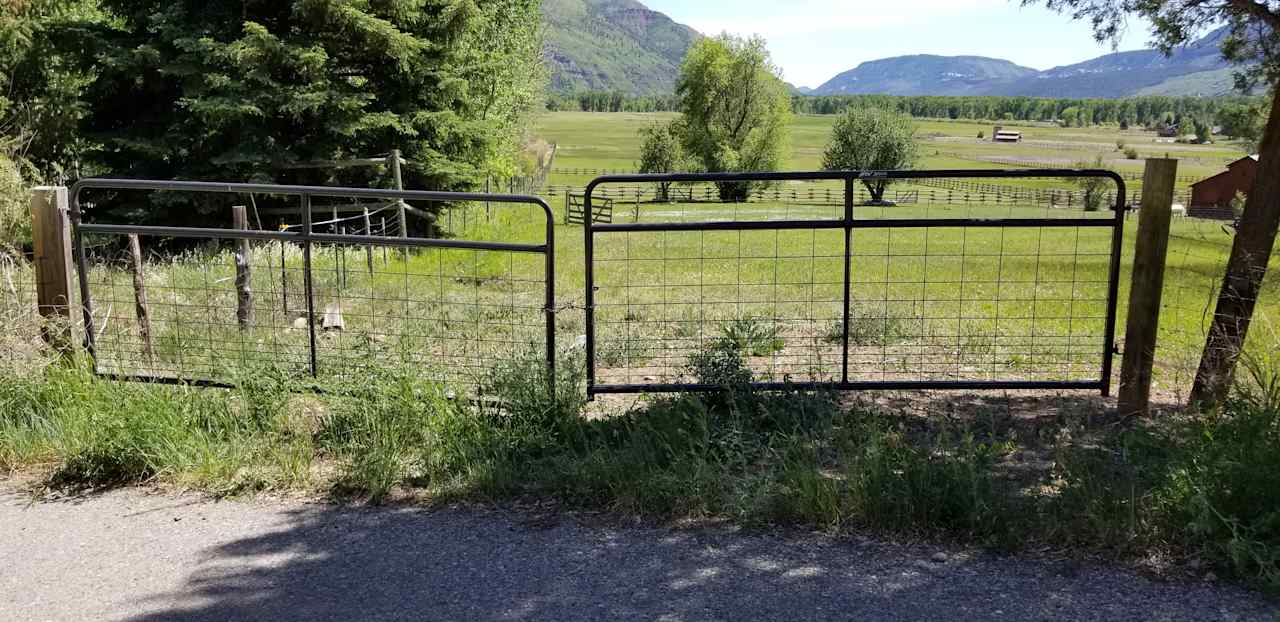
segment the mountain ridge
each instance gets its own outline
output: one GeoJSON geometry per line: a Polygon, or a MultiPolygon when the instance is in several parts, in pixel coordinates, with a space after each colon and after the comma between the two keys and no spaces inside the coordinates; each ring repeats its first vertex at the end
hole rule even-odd
{"type": "Polygon", "coordinates": [[[917,54],[867,61],[850,70],[837,75],[814,90],[814,94],[825,95],[858,94],[929,95],[937,91],[946,91],[950,94],[968,94],[993,81],[1014,80],[1038,74],[1035,69],[1020,66],[1008,60],[977,56],[945,56],[925,54],[917,54]]]}
{"type": "MultiPolygon", "coordinates": [[[[788,85],[794,95],[882,94],[897,95],[978,96],[982,95],[1087,98],[1116,98],[1147,94],[1213,96],[1231,92],[1230,66],[1221,56],[1219,46],[1228,31],[1224,26],[1168,55],[1152,49],[1115,52],[1077,63],[1039,71],[1005,59],[971,55],[949,56],[918,54],[870,60],[835,76],[815,89],[788,85]]],[[[546,28],[545,52],[550,75],[550,91],[564,95],[585,90],[621,91],[633,95],[666,95],[673,92],[683,56],[703,34],[635,0],[543,0],[543,11],[546,28]]]]}
{"type": "Polygon", "coordinates": [[[865,62],[837,76],[813,91],[814,95],[867,94],[956,96],[977,95],[1088,98],[1118,98],[1153,92],[1178,95],[1219,95],[1230,91],[1229,82],[1221,78],[1231,65],[1221,57],[1220,44],[1228,32],[1225,26],[1166,55],[1154,48],[1111,53],[1081,62],[1040,71],[1018,66],[1010,61],[986,57],[914,55],[893,57],[865,62]],[[971,79],[947,79],[948,74],[967,76],[971,79]],[[1028,71],[1015,76],[1013,67],[1028,71]],[[896,80],[883,79],[887,75],[896,75],[896,80]]]}

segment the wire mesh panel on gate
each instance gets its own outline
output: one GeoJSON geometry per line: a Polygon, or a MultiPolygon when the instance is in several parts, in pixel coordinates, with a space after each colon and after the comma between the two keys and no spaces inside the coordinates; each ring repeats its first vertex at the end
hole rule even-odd
{"type": "MultiPolygon", "coordinates": [[[[621,176],[594,181],[589,196],[612,185],[680,184],[680,193],[644,203],[633,222],[588,226],[590,389],[591,393],[698,390],[697,357],[709,349],[730,348],[741,357],[760,386],[817,385],[836,387],[1012,387],[1107,388],[1114,331],[1119,242],[1123,220],[1112,204],[1091,213],[1046,202],[1015,184],[1029,175],[988,172],[914,172],[883,187],[848,173],[802,173],[753,176],[621,176]],[[981,192],[936,193],[939,181],[974,181],[965,175],[982,178],[981,192]],[[726,184],[751,183],[746,193],[726,184]]],[[[1077,176],[1092,175],[1116,184],[1110,195],[1115,202],[1124,189],[1109,173],[1068,173],[1077,176]]]]}

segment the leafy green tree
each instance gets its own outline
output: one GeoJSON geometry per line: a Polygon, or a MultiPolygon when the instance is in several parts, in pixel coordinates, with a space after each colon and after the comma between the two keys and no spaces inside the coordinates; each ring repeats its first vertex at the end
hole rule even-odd
{"type": "MultiPolygon", "coordinates": [[[[743,39],[727,35],[700,40],[691,48],[681,66],[677,89],[683,121],[683,144],[687,153],[704,170],[710,172],[753,172],[777,170],[781,165],[787,144],[791,100],[786,87],[761,38],[743,39]]],[[[718,184],[720,199],[728,201],[746,201],[756,184],[736,182],[718,184]]]]}
{"type": "Polygon", "coordinates": [[[1192,127],[1197,142],[1201,144],[1207,144],[1212,142],[1212,127],[1208,122],[1198,117],[1192,120],[1192,127]]]}
{"type": "Polygon", "coordinates": [[[77,131],[77,125],[85,113],[82,94],[94,75],[91,63],[70,62],[58,49],[69,43],[68,37],[83,38],[83,29],[77,25],[97,25],[104,19],[94,0],[14,0],[0,3],[0,128],[5,135],[2,147],[27,177],[51,176],[63,172],[64,166],[75,161],[84,145],[77,131]]]}
{"type": "Polygon", "coordinates": [[[1269,111],[1262,105],[1238,104],[1225,105],[1218,115],[1223,134],[1242,142],[1242,148],[1250,153],[1256,152],[1269,111]]]}
{"type": "MultiPolygon", "coordinates": [[[[540,7],[537,0],[428,0],[248,2],[224,0],[100,0],[106,19],[73,16],[48,30],[57,61],[92,76],[78,104],[85,109],[77,128],[88,144],[83,156],[91,171],[138,178],[248,180],[273,182],[385,184],[373,170],[299,171],[288,166],[300,162],[368,157],[400,149],[408,161],[405,185],[443,190],[471,190],[485,171],[513,168],[525,118],[542,99],[540,7]]],[[[149,210],[147,215],[166,215],[167,222],[181,222],[191,209],[149,210]]]]}
{"type": "MultiPolygon", "coordinates": [[[[1076,179],[1076,184],[1081,190],[1083,194],[1083,209],[1087,212],[1102,211],[1105,206],[1107,197],[1107,190],[1110,186],[1109,180],[1099,177],[1081,177],[1076,179]]],[[[1083,161],[1075,166],[1079,169],[1105,169],[1105,164],[1101,156],[1097,156],[1093,162],[1083,161]]]]}
{"type": "MultiPolygon", "coordinates": [[[[640,173],[672,173],[687,168],[685,155],[681,143],[681,129],[678,121],[666,124],[656,124],[643,128],[639,132],[642,139],[640,160],[637,168],[640,173]]],[[[657,201],[668,201],[671,182],[662,182],[657,184],[657,201]]]]}
{"type": "Polygon", "coordinates": [[[1199,369],[1191,395],[1192,404],[1220,405],[1233,381],[1235,365],[1241,355],[1280,224],[1280,107],[1276,103],[1280,96],[1280,0],[1023,0],[1023,4],[1044,4],[1053,9],[1070,13],[1073,18],[1091,21],[1098,40],[1117,41],[1131,14],[1148,19],[1158,46],[1167,53],[1207,29],[1225,23],[1230,30],[1222,45],[1223,56],[1240,68],[1236,76],[1237,87],[1246,88],[1262,85],[1270,89],[1272,105],[1261,143],[1255,187],[1249,192],[1199,369]]]}
{"type": "MultiPolygon", "coordinates": [[[[916,127],[910,117],[903,114],[870,108],[850,110],[837,120],[823,158],[823,168],[829,170],[892,170],[913,168],[919,157],[919,150],[914,138],[916,127]]],[[[883,196],[891,180],[873,180],[865,179],[861,181],[870,193],[872,203],[883,203],[883,196]]]]}

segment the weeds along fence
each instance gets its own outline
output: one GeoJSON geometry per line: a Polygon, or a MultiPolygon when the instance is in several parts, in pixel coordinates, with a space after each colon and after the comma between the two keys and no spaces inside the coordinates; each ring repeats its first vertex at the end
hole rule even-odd
{"type": "Polygon", "coordinates": [[[555,365],[554,280],[554,231],[550,208],[537,197],[524,196],[185,182],[86,180],[72,188],[70,210],[86,344],[99,374],[114,378],[219,385],[233,383],[238,373],[268,370],[323,387],[331,381],[352,382],[389,365],[413,366],[442,381],[478,389],[494,361],[527,358],[555,365]],[[314,217],[332,207],[317,208],[314,200],[406,202],[424,206],[461,202],[488,203],[496,209],[527,209],[546,224],[542,234],[527,242],[407,237],[400,230],[365,227],[364,214],[325,222],[314,217]],[[119,225],[95,223],[86,202],[106,196],[117,203],[144,200],[153,193],[215,195],[226,208],[223,228],[119,225]],[[269,232],[253,227],[249,211],[231,204],[252,205],[265,198],[290,203],[302,225],[269,232]]]}
{"type": "Polygon", "coordinates": [[[21,373],[26,370],[38,367],[36,363],[48,358],[39,330],[40,324],[36,300],[36,277],[29,257],[15,250],[0,249],[0,326],[4,326],[0,333],[0,373],[21,373]]]}
{"type": "Polygon", "coordinates": [[[730,381],[750,376],[761,387],[805,386],[844,389],[1110,389],[1125,199],[1123,182],[1106,171],[916,171],[863,175],[840,172],[602,177],[587,188],[587,207],[611,185],[687,184],[694,201],[648,204],[628,223],[586,224],[588,389],[591,394],[706,390],[695,382],[722,361],[704,358],[708,349],[729,348],[745,356],[746,369],[712,369],[730,381]],[[902,183],[993,180],[1033,177],[1098,178],[1111,184],[1115,203],[1100,212],[1054,208],[1034,202],[931,203],[927,194],[910,206],[858,201],[861,182],[897,180],[902,183]],[[770,185],[811,184],[797,196],[821,196],[816,203],[741,202],[741,196],[769,196],[770,185]],[[841,189],[835,209],[824,200],[832,183],[841,189]]]}

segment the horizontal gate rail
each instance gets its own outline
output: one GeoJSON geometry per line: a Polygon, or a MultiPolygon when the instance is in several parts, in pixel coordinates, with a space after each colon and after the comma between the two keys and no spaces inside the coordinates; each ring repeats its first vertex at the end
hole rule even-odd
{"type": "MultiPolygon", "coordinates": [[[[843,259],[843,305],[839,312],[840,334],[839,369],[831,369],[832,380],[768,380],[753,381],[752,386],[764,390],[809,389],[854,390],[910,390],[917,389],[976,390],[990,389],[1097,390],[1109,396],[1116,336],[1116,322],[1126,194],[1124,178],[1112,171],[1082,169],[1036,169],[1022,170],[812,171],[808,172],[680,174],[633,174],[600,176],[589,183],[585,192],[585,210],[590,211],[597,190],[610,184],[704,184],[798,182],[842,182],[844,213],[840,218],[795,218],[744,220],[707,219],[700,221],[675,221],[641,222],[637,213],[636,223],[584,223],[587,384],[588,396],[606,394],[701,392],[721,388],[710,384],[693,382],[672,382],[646,375],[643,382],[631,382],[628,347],[645,339],[624,340],[623,356],[628,365],[627,382],[601,382],[599,343],[600,306],[597,270],[602,262],[649,262],[664,266],[660,285],[648,280],[632,286],[629,275],[626,288],[663,291],[662,302],[632,302],[629,292],[627,302],[609,306],[628,308],[626,320],[606,323],[618,324],[656,322],[631,316],[636,308],[660,307],[667,323],[667,306],[698,306],[698,320],[685,320],[684,324],[697,324],[698,342],[705,345],[706,306],[744,305],[744,301],[708,300],[700,293],[697,303],[670,303],[665,264],[674,261],[733,261],[733,256],[668,257],[664,236],[661,258],[631,259],[629,236],[626,259],[597,257],[597,236],[707,232],[797,232],[844,231],[844,242],[839,256],[814,254],[808,258],[812,266],[820,259],[843,259]],[[1079,318],[1102,321],[1099,373],[1093,380],[1064,379],[903,379],[863,380],[850,377],[851,327],[853,308],[851,285],[854,268],[853,234],[858,231],[870,231],[907,229],[926,230],[945,229],[1042,229],[1046,228],[1109,230],[1111,238],[1104,254],[1107,259],[1105,280],[1083,280],[1073,271],[1071,277],[1071,314],[1075,314],[1076,285],[1105,282],[1105,316],[1079,318]],[[1102,195],[1115,202],[1107,207],[1111,212],[1103,217],[896,218],[855,218],[855,183],[881,181],[909,182],[945,179],[1034,179],[1038,178],[1099,178],[1114,184],[1114,190],[1102,195]]],[[[1002,298],[1002,281],[996,280],[996,335],[983,335],[999,341],[999,304],[1024,302],[1033,306],[1029,339],[1033,342],[1038,336],[1034,309],[1038,292],[1029,298],[1002,298]]],[[[764,261],[770,257],[742,253],[742,237],[737,238],[738,290],[742,289],[742,261],[764,261]]],[[[1039,274],[1041,257],[1074,256],[1077,269],[1081,255],[1077,236],[1075,254],[1055,254],[1036,249],[1036,289],[1042,285],[1039,274]]],[[[947,299],[960,305],[955,317],[936,318],[922,315],[921,320],[942,319],[958,323],[986,318],[965,316],[963,290],[960,299],[947,299]]],[[[959,254],[960,261],[978,257],[998,257],[1003,272],[1004,233],[1000,233],[1001,247],[995,254],[959,254]]],[[[884,303],[889,303],[888,259],[894,255],[886,250],[884,303]]],[[[734,284],[704,283],[705,270],[698,273],[698,288],[721,287],[734,284]]],[[[747,305],[794,303],[805,301],[775,299],[771,301],[747,301],[747,305]]],[[[775,245],[773,262],[798,257],[782,255],[775,245]]],[[[778,269],[775,264],[773,288],[778,290],[778,269]]],[[[680,356],[659,357],[662,361],[679,360],[680,356]]],[[[1074,336],[1068,328],[1068,353],[1074,336]]],[[[689,210],[693,217],[702,206],[695,206],[689,210]]],[[[884,204],[869,204],[874,209],[884,208],[884,204]]],[[[663,341],[663,337],[645,338],[651,341],[663,341]]],[[[927,297],[914,302],[930,303],[927,297]]],[[[929,258],[927,250],[918,257],[929,258]]],[[[963,272],[959,285],[964,288],[963,272]]],[[[749,282],[746,287],[760,286],[749,282]]],[[[654,245],[641,244],[644,249],[654,245]]]]}
{"type": "MultiPolygon", "coordinates": [[[[273,242],[300,246],[303,254],[306,326],[308,333],[307,366],[313,379],[319,376],[317,353],[318,313],[315,303],[313,252],[317,244],[346,245],[370,248],[427,249],[498,252],[542,256],[542,300],[539,306],[544,326],[545,354],[548,381],[554,390],[556,361],[555,292],[555,216],[550,206],[541,197],[521,195],[238,183],[114,179],[84,179],[75,184],[70,191],[70,215],[84,326],[84,342],[98,375],[119,380],[215,387],[231,387],[234,383],[216,378],[104,372],[100,370],[93,297],[85,241],[87,234],[273,242]],[[546,219],[543,243],[534,244],[454,239],[399,237],[316,232],[312,220],[312,198],[366,198],[386,201],[481,202],[531,206],[541,210],[546,219]],[[226,228],[107,224],[85,222],[82,194],[94,190],[131,191],[153,191],[294,197],[298,199],[302,225],[298,231],[268,231],[226,228]]],[[[372,254],[369,263],[372,278],[372,254]]],[[[281,270],[286,271],[282,257],[281,270]]]]}

